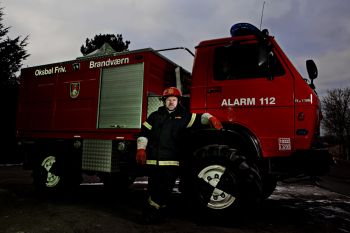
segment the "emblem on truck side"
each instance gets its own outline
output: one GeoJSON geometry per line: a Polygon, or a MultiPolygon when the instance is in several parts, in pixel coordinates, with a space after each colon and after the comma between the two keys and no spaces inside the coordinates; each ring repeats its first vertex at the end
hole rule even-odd
{"type": "Polygon", "coordinates": [[[77,98],[80,92],[80,82],[71,82],[70,85],[70,97],[73,98],[77,98]]]}

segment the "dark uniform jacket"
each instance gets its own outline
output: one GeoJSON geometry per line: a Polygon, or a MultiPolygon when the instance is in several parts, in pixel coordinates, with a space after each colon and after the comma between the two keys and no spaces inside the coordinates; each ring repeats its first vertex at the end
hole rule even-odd
{"type": "Polygon", "coordinates": [[[200,118],[195,113],[191,113],[186,110],[179,104],[174,112],[169,113],[165,106],[160,107],[157,111],[153,112],[143,124],[141,134],[148,139],[147,152],[147,159],[146,164],[153,165],[171,165],[178,166],[179,164],[181,154],[182,140],[186,129],[194,126],[195,125],[200,125],[200,118]]]}

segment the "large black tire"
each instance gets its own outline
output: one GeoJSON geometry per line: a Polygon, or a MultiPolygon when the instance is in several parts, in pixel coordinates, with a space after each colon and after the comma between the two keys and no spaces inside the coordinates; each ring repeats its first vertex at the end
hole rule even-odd
{"type": "Polygon", "coordinates": [[[263,199],[267,199],[274,191],[276,189],[277,183],[277,177],[269,174],[268,174],[262,176],[263,188],[263,199]]]}
{"type": "Polygon", "coordinates": [[[80,168],[75,160],[69,159],[64,160],[60,157],[53,153],[44,153],[43,155],[39,156],[33,169],[33,182],[35,187],[40,191],[46,193],[56,193],[72,189],[77,187],[81,183],[82,179],[80,168]]]}
{"type": "Polygon", "coordinates": [[[61,176],[57,174],[57,159],[55,155],[45,155],[47,156],[43,156],[37,160],[35,166],[33,170],[33,181],[36,188],[41,191],[48,190],[55,190],[59,187],[61,186],[62,181],[61,176]]]}
{"type": "Polygon", "coordinates": [[[248,205],[254,205],[258,203],[262,200],[262,184],[259,172],[255,165],[247,160],[243,154],[238,150],[227,145],[208,145],[199,149],[194,152],[193,159],[190,164],[191,169],[188,169],[185,181],[185,195],[191,199],[191,203],[195,203],[195,208],[205,212],[212,211],[216,212],[230,210],[238,207],[248,205]]]}

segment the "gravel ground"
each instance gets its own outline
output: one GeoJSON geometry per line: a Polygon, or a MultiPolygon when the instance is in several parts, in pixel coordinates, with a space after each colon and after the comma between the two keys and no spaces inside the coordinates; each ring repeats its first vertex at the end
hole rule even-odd
{"type": "Polygon", "coordinates": [[[141,224],[141,214],[142,204],[145,198],[145,181],[136,182],[126,194],[120,195],[107,193],[101,184],[93,185],[94,179],[86,179],[91,183],[82,185],[75,192],[59,197],[39,195],[32,187],[31,172],[22,170],[21,166],[0,166],[0,233],[95,233],[100,232],[163,233],[215,233],[219,232],[228,233],[249,233],[264,232],[279,233],[283,232],[292,233],[311,233],[315,232],[344,233],[350,232],[350,197],[346,195],[350,187],[347,177],[349,170],[346,163],[338,162],[327,176],[321,177],[317,182],[318,186],[312,181],[308,180],[286,183],[280,182],[272,196],[258,208],[228,215],[225,219],[198,219],[184,202],[179,192],[174,192],[172,203],[169,207],[164,224],[146,226],[141,224]]]}

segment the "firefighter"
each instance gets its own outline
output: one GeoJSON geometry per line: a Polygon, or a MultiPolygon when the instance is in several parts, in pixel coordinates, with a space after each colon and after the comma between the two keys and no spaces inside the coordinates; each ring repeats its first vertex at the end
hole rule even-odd
{"type": "Polygon", "coordinates": [[[203,125],[210,125],[217,129],[222,129],[221,122],[215,117],[208,113],[200,114],[191,113],[184,108],[180,103],[182,95],[181,91],[174,87],[169,87],[164,90],[162,96],[163,106],[149,116],[147,120],[143,123],[140,137],[137,140],[137,150],[136,159],[138,164],[143,165],[147,164],[148,178],[148,188],[149,196],[143,212],[143,219],[144,223],[158,223],[161,219],[160,212],[166,205],[179,174],[179,170],[181,150],[181,139],[187,128],[203,125]]]}

